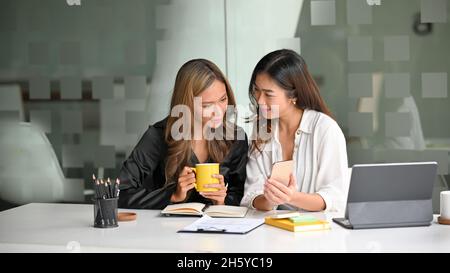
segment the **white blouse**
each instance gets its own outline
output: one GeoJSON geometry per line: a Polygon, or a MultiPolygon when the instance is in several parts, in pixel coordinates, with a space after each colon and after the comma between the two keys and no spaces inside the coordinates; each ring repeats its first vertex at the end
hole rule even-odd
{"type": "MultiPolygon", "coordinates": [[[[345,207],[349,184],[347,155],[345,138],[338,124],[330,117],[320,112],[305,109],[300,124],[295,136],[295,144],[293,153],[294,167],[293,174],[296,179],[298,191],[306,193],[317,193],[324,199],[326,206],[326,211],[344,211],[345,207]]],[[[272,125],[273,131],[272,138],[263,146],[262,151],[249,151],[248,162],[246,168],[247,176],[243,198],[240,205],[253,208],[253,200],[259,195],[263,194],[264,182],[270,177],[273,162],[282,161],[282,148],[278,136],[278,121],[272,125]]],[[[299,209],[288,205],[283,205],[283,209],[299,209]]]]}

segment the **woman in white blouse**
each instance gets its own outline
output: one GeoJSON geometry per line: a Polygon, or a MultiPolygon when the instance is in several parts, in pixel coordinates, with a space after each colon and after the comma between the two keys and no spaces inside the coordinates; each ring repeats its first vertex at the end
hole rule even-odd
{"type": "Polygon", "coordinates": [[[303,58],[293,51],[284,49],[269,53],[260,60],[254,69],[249,87],[250,99],[256,110],[256,132],[252,137],[252,142],[247,165],[247,175],[244,196],[240,204],[261,210],[284,209],[301,209],[311,211],[333,210],[342,211],[345,207],[346,198],[348,189],[348,167],[345,138],[340,128],[333,118],[319,92],[318,87],[308,70],[303,58]],[[291,159],[295,162],[288,186],[280,182],[269,178],[272,170],[272,164],[276,162],[291,159]],[[269,132],[268,137],[263,139],[263,130],[269,132]],[[260,124],[267,124],[262,131],[260,124]]]}

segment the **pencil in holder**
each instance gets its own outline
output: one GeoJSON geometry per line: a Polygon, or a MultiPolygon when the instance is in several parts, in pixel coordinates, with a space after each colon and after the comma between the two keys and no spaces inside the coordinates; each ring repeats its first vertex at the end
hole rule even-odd
{"type": "Polygon", "coordinates": [[[111,228],[118,227],[118,198],[110,198],[106,199],[100,198],[94,198],[94,227],[99,228],[111,228]]]}

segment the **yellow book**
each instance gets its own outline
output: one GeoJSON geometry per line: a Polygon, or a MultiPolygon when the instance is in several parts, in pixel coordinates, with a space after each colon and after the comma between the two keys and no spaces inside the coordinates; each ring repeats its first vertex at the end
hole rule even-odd
{"type": "Polygon", "coordinates": [[[314,221],[309,221],[311,220],[306,221],[294,222],[289,219],[290,218],[277,219],[270,217],[266,217],[265,220],[265,224],[271,225],[280,228],[295,232],[314,231],[325,230],[329,230],[330,226],[329,222],[322,220],[317,219],[314,221]]]}

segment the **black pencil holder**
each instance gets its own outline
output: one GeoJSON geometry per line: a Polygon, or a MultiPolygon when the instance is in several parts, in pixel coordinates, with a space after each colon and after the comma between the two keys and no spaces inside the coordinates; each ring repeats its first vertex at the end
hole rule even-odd
{"type": "Polygon", "coordinates": [[[118,227],[118,198],[102,199],[94,198],[94,227],[101,228],[111,228],[118,227]]]}

